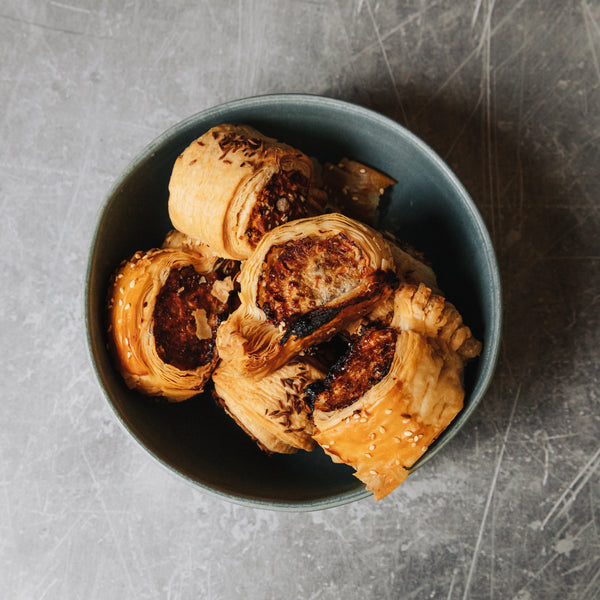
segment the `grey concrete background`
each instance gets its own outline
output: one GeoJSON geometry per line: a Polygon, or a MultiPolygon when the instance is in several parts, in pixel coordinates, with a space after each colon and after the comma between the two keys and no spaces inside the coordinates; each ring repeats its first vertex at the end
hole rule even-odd
{"type": "Polygon", "coordinates": [[[250,599],[600,599],[599,412],[600,342],[600,116],[600,5],[597,0],[446,0],[232,1],[0,0],[0,250],[0,306],[2,402],[0,429],[0,597],[24,599],[167,598],[250,599]],[[191,114],[227,100],[271,92],[310,92],[358,102],[395,118],[429,143],[461,177],[487,222],[501,263],[506,310],[501,360],[492,387],[469,423],[445,449],[380,504],[368,499],[339,508],[307,514],[276,513],[239,507],[198,491],[158,465],[126,435],[107,406],[88,361],[82,315],[82,295],[88,247],[107,190],[130,159],[163,130],[191,114]]]}

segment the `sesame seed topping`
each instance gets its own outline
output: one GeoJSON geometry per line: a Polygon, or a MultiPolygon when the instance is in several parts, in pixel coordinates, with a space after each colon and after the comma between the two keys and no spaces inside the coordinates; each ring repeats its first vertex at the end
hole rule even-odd
{"type": "Polygon", "coordinates": [[[368,472],[372,475],[377,475],[377,471],[372,469],[368,472]]]}
{"type": "Polygon", "coordinates": [[[370,452],[371,451],[375,450],[375,447],[377,447],[373,444],[372,443],[369,447],[370,452]]]}
{"type": "Polygon", "coordinates": [[[402,434],[406,437],[408,437],[414,435],[414,432],[410,431],[411,430],[407,430],[402,434]]]}
{"type": "Polygon", "coordinates": [[[124,310],[128,310],[131,306],[131,304],[129,303],[125,305],[124,310]]]}
{"type": "Polygon", "coordinates": [[[387,409],[383,412],[388,415],[392,413],[392,410],[391,409],[387,409]]]}
{"type": "Polygon", "coordinates": [[[136,280],[134,279],[130,282],[129,287],[132,288],[135,286],[136,280]]]}
{"type": "Polygon", "coordinates": [[[381,433],[385,433],[386,431],[385,427],[384,426],[380,426],[379,430],[381,433]]]}

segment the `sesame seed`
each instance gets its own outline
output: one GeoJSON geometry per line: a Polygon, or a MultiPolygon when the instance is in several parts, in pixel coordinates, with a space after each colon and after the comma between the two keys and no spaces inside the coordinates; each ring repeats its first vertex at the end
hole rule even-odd
{"type": "Polygon", "coordinates": [[[129,287],[132,288],[135,286],[136,280],[134,279],[130,282],[129,287]]]}
{"type": "Polygon", "coordinates": [[[129,350],[127,353],[127,357],[128,359],[131,358],[132,354],[129,350]]]}
{"type": "Polygon", "coordinates": [[[406,438],[407,437],[414,435],[414,433],[412,431],[408,430],[403,433],[403,434],[406,438]]]}
{"type": "Polygon", "coordinates": [[[414,439],[415,443],[416,442],[419,440],[419,436],[417,435],[415,435],[413,439],[414,439]]]}
{"type": "Polygon", "coordinates": [[[360,167],[359,172],[362,174],[366,173],[366,169],[365,168],[361,168],[360,167]]]}
{"type": "Polygon", "coordinates": [[[385,427],[384,426],[380,426],[379,430],[381,433],[385,433],[386,431],[385,427]]]}
{"type": "Polygon", "coordinates": [[[392,410],[391,409],[387,409],[383,412],[388,415],[392,413],[392,410]]]}
{"type": "Polygon", "coordinates": [[[359,422],[363,423],[367,422],[367,421],[366,417],[361,417],[359,420],[359,422]]]}
{"type": "Polygon", "coordinates": [[[403,440],[398,436],[394,436],[394,441],[398,443],[402,443],[403,440]]]}
{"type": "Polygon", "coordinates": [[[124,291],[123,287],[119,287],[119,291],[122,295],[124,292],[124,291]]]}
{"type": "Polygon", "coordinates": [[[123,303],[122,299],[119,299],[118,304],[120,306],[124,305],[123,304],[123,303]]]}
{"type": "Polygon", "coordinates": [[[415,447],[416,446],[416,442],[412,442],[411,445],[411,447],[415,447]]]}
{"type": "Polygon", "coordinates": [[[373,470],[371,470],[368,472],[372,475],[377,475],[377,471],[372,469],[373,470]]]}
{"type": "Polygon", "coordinates": [[[128,310],[131,306],[131,305],[129,302],[126,306],[125,304],[124,310],[128,310]]]}
{"type": "Polygon", "coordinates": [[[369,447],[370,452],[371,451],[375,450],[375,447],[377,447],[373,444],[372,443],[369,447]]]}
{"type": "Polygon", "coordinates": [[[368,458],[372,458],[372,455],[371,454],[367,452],[366,454],[365,452],[365,457],[368,458]]]}

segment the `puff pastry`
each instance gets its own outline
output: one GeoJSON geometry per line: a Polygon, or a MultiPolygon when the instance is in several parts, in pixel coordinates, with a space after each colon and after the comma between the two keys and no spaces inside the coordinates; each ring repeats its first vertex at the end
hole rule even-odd
{"type": "Polygon", "coordinates": [[[231,365],[222,361],[213,374],[215,394],[219,402],[230,416],[267,452],[280,453],[295,453],[299,449],[310,451],[315,445],[312,434],[311,408],[304,398],[304,393],[307,386],[317,380],[325,377],[325,373],[318,367],[306,360],[297,357],[262,379],[250,377],[241,377],[231,365]]]}
{"type": "Polygon", "coordinates": [[[379,205],[381,197],[389,186],[394,185],[397,181],[383,173],[356,161],[343,157],[338,164],[326,163],[323,168],[321,176],[322,183],[321,187],[333,205],[337,207],[338,212],[359,220],[372,226],[376,226],[379,216],[379,205]]]}
{"type": "Polygon", "coordinates": [[[195,253],[197,257],[195,264],[200,271],[210,271],[221,257],[217,254],[205,243],[200,239],[191,237],[175,229],[168,232],[161,247],[164,248],[173,248],[195,253]]]}
{"type": "Polygon", "coordinates": [[[232,307],[230,294],[234,286],[233,280],[238,268],[237,263],[221,259],[216,263],[211,260],[206,261],[196,252],[190,252],[177,248],[166,248],[136,253],[130,260],[123,263],[115,274],[110,287],[108,305],[109,337],[116,363],[128,387],[152,396],[161,396],[170,401],[184,400],[202,391],[216,365],[218,358],[215,346],[215,335],[220,322],[227,317],[232,307]]]}
{"type": "Polygon", "coordinates": [[[348,353],[331,371],[324,381],[315,385],[310,391],[314,399],[314,438],[334,461],[346,463],[355,469],[355,474],[379,500],[395,489],[409,475],[409,470],[462,409],[464,396],[462,377],[465,359],[476,355],[481,348],[454,307],[423,285],[409,285],[400,285],[395,295],[395,311],[390,327],[370,327],[355,337],[348,353]]]}
{"type": "Polygon", "coordinates": [[[351,321],[358,319],[377,303],[383,301],[392,294],[395,281],[392,255],[381,235],[365,225],[337,213],[298,220],[278,227],[265,235],[250,258],[243,264],[240,275],[240,307],[218,328],[217,343],[220,355],[243,375],[261,376],[271,372],[287,362],[292,357],[314,345],[329,339],[351,321]]]}
{"type": "Polygon", "coordinates": [[[204,241],[220,256],[240,260],[247,259],[264,234],[278,225],[309,214],[307,199],[314,166],[310,158],[288,145],[266,136],[247,125],[222,124],[211,129],[188,146],[175,162],[169,184],[169,214],[174,227],[181,232],[204,241]]]}

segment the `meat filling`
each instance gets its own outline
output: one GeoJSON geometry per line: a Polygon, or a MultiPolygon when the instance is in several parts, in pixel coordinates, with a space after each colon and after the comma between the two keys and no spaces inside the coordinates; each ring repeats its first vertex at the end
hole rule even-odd
{"type": "Polygon", "coordinates": [[[214,284],[232,277],[238,268],[233,261],[225,261],[212,272],[207,274],[200,274],[191,265],[178,269],[172,269],[156,300],[153,327],[156,350],[162,361],[182,370],[192,370],[208,364],[212,361],[215,350],[215,337],[218,326],[228,315],[232,308],[228,298],[224,298],[220,292],[215,295],[214,284]]]}
{"type": "Polygon", "coordinates": [[[292,240],[280,245],[273,246],[267,255],[259,281],[257,303],[271,321],[278,323],[291,323],[300,316],[325,309],[338,299],[352,290],[372,271],[360,248],[345,235],[341,233],[327,238],[308,237],[300,240],[292,240]]]}
{"type": "Polygon", "coordinates": [[[385,377],[389,371],[395,352],[397,332],[390,328],[371,329],[353,344],[346,355],[333,367],[328,376],[317,388],[312,390],[316,407],[324,411],[330,411],[344,408],[351,405],[359,399],[371,388],[385,377]]]}
{"type": "Polygon", "coordinates": [[[309,181],[304,175],[297,171],[281,171],[273,175],[261,192],[252,210],[246,234],[250,242],[254,247],[258,243],[265,233],[286,222],[307,216],[306,198],[308,193],[309,181]]]}

